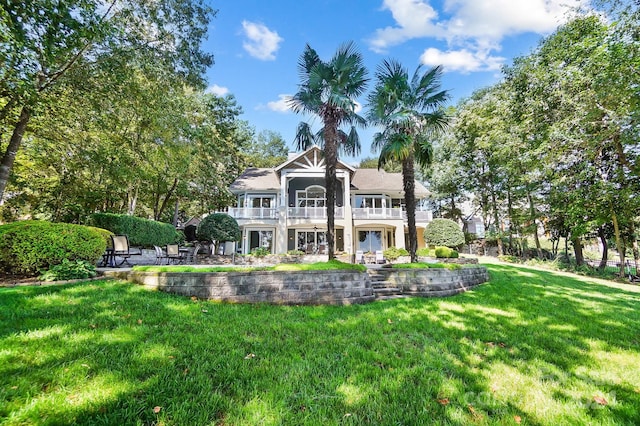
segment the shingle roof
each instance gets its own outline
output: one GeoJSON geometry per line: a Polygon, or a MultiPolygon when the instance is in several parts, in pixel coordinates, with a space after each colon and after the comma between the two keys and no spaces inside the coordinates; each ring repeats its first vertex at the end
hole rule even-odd
{"type": "Polygon", "coordinates": [[[277,176],[275,170],[271,168],[249,168],[244,171],[242,175],[235,180],[229,187],[230,191],[256,190],[279,190],[280,185],[280,181],[277,176]]]}
{"type": "MultiPolygon", "coordinates": [[[[403,192],[403,179],[401,173],[389,173],[382,170],[374,169],[365,169],[356,169],[355,173],[352,180],[352,189],[363,191],[374,191],[403,192]]],[[[428,190],[419,182],[415,181],[415,193],[417,197],[425,196],[429,194],[428,190]]]]}

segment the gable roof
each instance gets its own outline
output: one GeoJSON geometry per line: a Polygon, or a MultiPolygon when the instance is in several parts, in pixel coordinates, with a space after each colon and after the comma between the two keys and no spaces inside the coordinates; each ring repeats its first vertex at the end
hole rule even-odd
{"type": "MultiPolygon", "coordinates": [[[[323,151],[317,146],[315,145],[283,163],[275,168],[275,170],[278,174],[281,170],[288,168],[302,169],[324,169],[325,163],[323,151]]],[[[352,175],[355,170],[353,167],[339,160],[337,161],[337,169],[344,169],[349,170],[352,175]]]]}
{"type": "Polygon", "coordinates": [[[229,189],[231,192],[249,190],[275,190],[279,190],[280,185],[280,181],[274,169],[268,168],[248,168],[230,185],[229,189]]]}
{"type": "MultiPolygon", "coordinates": [[[[364,169],[356,169],[352,181],[352,190],[366,191],[379,192],[377,191],[394,192],[404,192],[402,173],[388,173],[383,170],[363,168],[364,169]]],[[[430,192],[419,182],[415,180],[415,193],[416,197],[426,196],[430,192]]]]}

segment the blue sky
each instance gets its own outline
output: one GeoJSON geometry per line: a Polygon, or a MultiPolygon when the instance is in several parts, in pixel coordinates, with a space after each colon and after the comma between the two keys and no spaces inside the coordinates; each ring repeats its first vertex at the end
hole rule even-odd
{"type": "MultiPolygon", "coordinates": [[[[386,58],[398,59],[411,73],[421,63],[427,67],[444,65],[443,89],[450,90],[453,105],[473,91],[499,81],[501,65],[510,64],[513,58],[528,54],[542,38],[566,21],[570,7],[584,6],[587,0],[273,0],[234,0],[212,2],[219,13],[212,23],[205,49],[214,54],[215,64],[207,73],[209,91],[220,95],[233,94],[244,112],[241,118],[248,121],[257,131],[270,130],[280,132],[291,149],[297,123],[311,118],[295,114],[285,108],[284,98],[296,92],[299,81],[297,62],[307,42],[324,60],[328,60],[343,42],[354,41],[363,55],[371,77],[379,63],[386,58]]],[[[343,158],[350,163],[357,163],[359,159],[372,155],[369,150],[374,129],[360,130],[362,153],[358,158],[343,158]]],[[[320,127],[319,119],[311,119],[316,129],[320,127]]]]}

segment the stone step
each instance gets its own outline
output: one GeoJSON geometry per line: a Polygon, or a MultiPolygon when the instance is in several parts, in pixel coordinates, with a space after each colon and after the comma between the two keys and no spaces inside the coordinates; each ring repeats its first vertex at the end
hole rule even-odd
{"type": "Polygon", "coordinates": [[[373,290],[376,297],[383,296],[397,295],[401,295],[402,294],[400,289],[396,287],[384,287],[380,288],[374,288],[373,290]]]}

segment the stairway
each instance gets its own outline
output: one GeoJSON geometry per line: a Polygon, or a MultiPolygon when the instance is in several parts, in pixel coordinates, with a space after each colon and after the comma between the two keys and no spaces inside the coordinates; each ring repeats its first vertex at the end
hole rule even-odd
{"type": "Polygon", "coordinates": [[[368,269],[368,274],[369,274],[374,294],[377,300],[400,298],[406,297],[402,294],[400,287],[399,289],[394,283],[387,281],[388,276],[384,270],[380,269],[368,269]]]}

